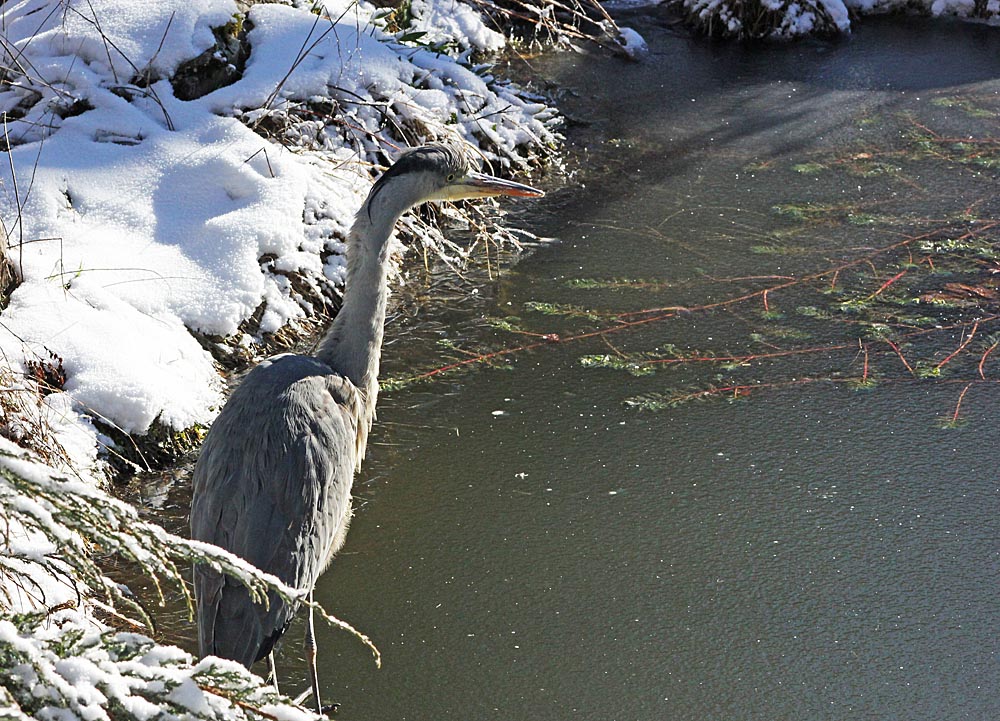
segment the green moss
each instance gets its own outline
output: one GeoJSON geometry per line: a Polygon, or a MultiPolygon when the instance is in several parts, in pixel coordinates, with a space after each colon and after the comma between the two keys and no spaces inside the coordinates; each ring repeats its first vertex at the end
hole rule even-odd
{"type": "Polygon", "coordinates": [[[851,225],[862,226],[871,226],[879,224],[880,220],[877,216],[865,213],[849,213],[847,216],[847,220],[851,225]]]}
{"type": "Polygon", "coordinates": [[[635,290],[659,290],[668,288],[672,285],[665,282],[647,279],[615,278],[606,279],[586,278],[577,278],[564,281],[564,285],[570,288],[588,290],[620,289],[635,290]]]}
{"type": "Polygon", "coordinates": [[[805,163],[797,164],[791,167],[796,172],[802,174],[815,175],[827,170],[827,166],[821,163],[813,162],[809,162],[805,163]]]}
{"type": "Polygon", "coordinates": [[[547,315],[583,318],[594,320],[602,320],[607,315],[583,307],[578,305],[535,301],[529,301],[524,304],[525,309],[541,313],[547,315]]]}
{"type": "Polygon", "coordinates": [[[582,356],[579,360],[580,364],[585,368],[602,368],[627,371],[630,375],[637,377],[653,375],[655,371],[654,367],[650,365],[646,365],[626,357],[605,354],[603,355],[588,355],[582,356]]]}
{"type": "Polygon", "coordinates": [[[997,117],[997,113],[988,109],[977,106],[969,100],[963,98],[953,97],[939,97],[931,100],[931,104],[940,107],[958,109],[975,118],[986,118],[991,119],[997,117]]]}
{"type": "Polygon", "coordinates": [[[937,426],[942,429],[948,430],[953,429],[957,429],[966,426],[968,423],[968,419],[961,417],[943,417],[938,419],[937,426]]]}

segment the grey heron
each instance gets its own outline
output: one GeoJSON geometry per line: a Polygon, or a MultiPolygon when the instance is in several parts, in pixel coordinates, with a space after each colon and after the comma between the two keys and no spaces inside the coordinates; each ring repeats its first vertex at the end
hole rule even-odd
{"type": "MultiPolygon", "coordinates": [[[[362,461],[375,412],[379,366],[388,293],[389,239],[397,219],[408,209],[426,201],[499,196],[541,197],[542,192],[521,184],[472,171],[459,151],[446,146],[427,146],[407,151],[379,178],[356,215],[347,243],[347,274],[342,307],[312,356],[283,353],[258,364],[234,391],[206,436],[193,476],[191,537],[222,547],[312,597],[313,585],[343,544],[351,515],[351,486],[362,461]]],[[[273,649],[298,609],[270,593],[267,607],[253,603],[244,585],[204,564],[194,571],[200,654],[236,660],[248,668],[266,656],[273,679],[273,649]]],[[[306,633],[306,650],[313,696],[321,713],[312,612],[310,607],[306,633]]]]}

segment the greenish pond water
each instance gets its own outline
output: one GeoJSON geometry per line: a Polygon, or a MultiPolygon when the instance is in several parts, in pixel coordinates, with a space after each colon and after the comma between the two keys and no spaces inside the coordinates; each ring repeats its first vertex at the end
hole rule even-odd
{"type": "MultiPolygon", "coordinates": [[[[384,372],[400,378],[478,353],[538,342],[545,333],[565,339],[503,356],[494,367],[449,374],[384,394],[364,471],[356,485],[356,513],[345,548],[316,588],[316,600],[373,637],[384,657],[379,671],[365,648],[344,633],[318,627],[323,691],[350,721],[397,719],[609,720],[1000,719],[1000,495],[997,363],[988,350],[998,331],[987,301],[970,309],[956,300],[964,291],[988,300],[997,234],[986,231],[1000,210],[995,138],[1000,137],[1000,28],[913,19],[865,20],[849,40],[748,48],[687,37],[655,8],[620,18],[643,33],[651,52],[638,64],[600,55],[548,54],[511,69],[555,96],[566,113],[570,167],[543,201],[517,205],[514,221],[549,239],[493,282],[391,322],[384,372]],[[906,239],[924,234],[935,243],[961,243],[957,259],[906,239]],[[762,289],[812,274],[818,278],[762,294],[762,289]],[[926,305],[901,303],[903,285],[910,296],[925,293],[926,305]],[[877,320],[900,351],[878,340],[877,320]],[[693,360],[722,355],[737,357],[729,364],[693,360]],[[979,270],[949,275],[949,263],[979,270]],[[686,393],[705,401],[670,404],[686,393]]],[[[279,661],[288,691],[303,685],[299,622],[288,634],[279,661]]]]}
{"type": "MultiPolygon", "coordinates": [[[[322,683],[345,719],[628,719],[983,719],[1000,717],[1000,483],[996,465],[998,386],[975,384],[962,400],[960,425],[944,429],[964,384],[906,381],[896,355],[883,346],[869,368],[887,381],[864,391],[845,383],[794,384],[796,377],[863,374],[861,350],[813,353],[736,370],[746,383],[783,381],[734,405],[720,399],[649,412],[625,404],[627,399],[726,383],[730,371],[702,364],[639,375],[581,364],[582,355],[663,356],[668,345],[683,352],[738,353],[859,341],[854,327],[796,316],[798,304],[817,303],[814,289],[771,294],[766,315],[759,300],[713,312],[695,311],[623,332],[511,354],[500,369],[482,369],[384,394],[364,473],[357,485],[357,510],[346,547],[317,588],[317,599],[375,638],[385,663],[376,671],[366,650],[342,633],[320,630],[322,683]]],[[[997,171],[987,165],[905,155],[917,121],[940,133],[997,137],[1000,31],[966,24],[907,20],[865,21],[848,41],[748,48],[685,37],[652,9],[621,20],[642,32],[652,51],[641,63],[570,53],[535,58],[526,74],[559,89],[575,171],[543,201],[519,208],[521,224],[557,241],[541,247],[473,298],[395,325],[385,356],[388,375],[410,375],[415,362],[432,367],[462,357],[435,340],[480,352],[537,340],[491,327],[482,318],[502,318],[530,332],[570,336],[616,322],[539,313],[525,303],[572,304],[607,313],[716,302],[768,286],[760,281],[712,281],[749,276],[791,276],[828,268],[977,203],[981,217],[996,211],[997,171]],[[793,203],[835,206],[902,220],[879,229],[852,222],[803,223],[772,208],[793,203]],[[876,148],[902,149],[883,172],[840,170],[876,148]],[[567,280],[644,279],[653,285],[584,288],[567,280]]],[[[883,258],[875,258],[868,295],[897,271],[883,258]]],[[[285,672],[296,674],[297,628],[286,643],[285,672]]],[[[937,335],[939,347],[958,347],[969,326],[937,335]]],[[[976,377],[967,366],[955,378],[976,377]]]]}

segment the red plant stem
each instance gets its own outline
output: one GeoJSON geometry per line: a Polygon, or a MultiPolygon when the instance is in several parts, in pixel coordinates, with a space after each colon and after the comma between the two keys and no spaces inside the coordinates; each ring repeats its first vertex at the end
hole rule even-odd
{"type": "MultiPolygon", "coordinates": [[[[743,356],[712,356],[689,358],[657,359],[647,361],[643,364],[675,364],[694,362],[745,362],[753,360],[851,348],[855,344],[841,344],[743,356]]],[[[448,364],[408,378],[410,382],[426,379],[462,367],[549,345],[556,339],[550,334],[543,337],[542,341],[499,350],[448,364]]],[[[563,343],[601,336],[633,327],[656,322],[673,317],[677,317],[678,313],[674,312],[623,323],[609,328],[601,329],[559,339],[563,343]]],[[[921,329],[903,335],[902,338],[910,338],[943,331],[999,320],[1000,315],[993,315],[971,322],[966,322],[930,329],[921,329]]],[[[904,358],[903,363],[909,367],[904,358]]],[[[753,297],[758,294],[753,294],[747,297],[753,297]]]]}
{"type": "MultiPolygon", "coordinates": [[[[867,255],[819,272],[788,280],[770,287],[713,303],[689,307],[672,306],[646,309],[618,314],[619,323],[614,326],[558,339],[562,342],[570,342],[622,331],[636,326],[649,324],[676,317],[682,312],[706,311],[732,306],[757,297],[765,297],[770,292],[796,286],[831,275],[835,281],[840,272],[866,262],[871,263],[870,259],[934,236],[948,229],[945,225],[917,236],[910,236],[867,255]],[[638,315],[650,316],[629,321],[620,320],[638,315]]],[[[541,341],[495,351],[459,361],[413,376],[407,380],[414,381],[425,379],[465,366],[483,362],[550,344],[557,337],[547,333],[541,341]]],[[[648,361],[646,363],[666,363],[744,361],[765,358],[847,348],[852,345],[835,345],[748,356],[712,357],[689,359],[667,359],[648,361]]],[[[943,327],[917,330],[901,337],[906,338],[970,325],[965,322],[943,327]]],[[[1000,221],[991,221],[954,239],[962,240],[1000,225],[1000,221]]],[[[975,321],[973,333],[980,322],[987,322],[1000,319],[1000,315],[994,315],[975,321]]],[[[938,366],[944,365],[971,340],[971,335],[964,344],[938,366]]],[[[901,356],[905,365],[909,366],[901,356]]]]}
{"type": "MultiPolygon", "coordinates": [[[[906,237],[902,240],[879,249],[866,255],[828,269],[773,285],[768,288],[755,291],[717,302],[698,306],[686,307],[687,311],[703,311],[738,304],[750,299],[759,297],[766,293],[800,285],[867,263],[871,264],[871,259],[910,245],[916,242],[930,238],[951,228],[951,226],[942,226],[919,235],[906,237]]],[[[1000,225],[1000,220],[982,224],[980,228],[968,231],[953,240],[960,241],[1000,225]]],[[[675,307],[646,309],[618,314],[618,319],[678,309],[675,307]]]]}
{"type": "Polygon", "coordinates": [[[790,380],[767,383],[735,385],[716,387],[694,392],[675,398],[676,402],[681,402],[716,395],[732,393],[734,398],[749,394],[755,391],[791,387],[819,382],[840,383],[849,382],[853,379],[845,378],[819,378],[806,377],[790,380]]]}
{"type": "Polygon", "coordinates": [[[886,343],[895,351],[899,358],[910,374],[916,377],[916,374],[913,369],[907,361],[902,353],[900,349],[892,340],[886,339],[886,343]]]}
{"type": "Polygon", "coordinates": [[[884,291],[901,278],[909,271],[903,270],[898,273],[880,286],[880,288],[867,298],[870,299],[877,297],[884,291]]]}
{"type": "Polygon", "coordinates": [[[986,350],[982,356],[978,366],[978,371],[981,379],[986,380],[983,369],[985,363],[988,357],[997,346],[1000,345],[1000,340],[991,346],[986,350]]]}
{"type": "Polygon", "coordinates": [[[915,120],[911,120],[912,124],[924,131],[934,139],[939,139],[941,136],[937,133],[925,125],[915,120]]]}
{"type": "Polygon", "coordinates": [[[837,345],[823,346],[772,352],[768,353],[726,356],[707,356],[679,358],[654,359],[642,362],[641,365],[675,364],[702,362],[746,362],[765,359],[826,351],[841,350],[848,348],[855,347],[854,343],[837,345]]]}
{"type": "Polygon", "coordinates": [[[863,366],[862,383],[866,383],[868,379],[869,365],[869,355],[867,346],[863,344],[862,349],[864,357],[863,366]]]}
{"type": "Polygon", "coordinates": [[[991,145],[1000,144],[1000,138],[994,138],[990,137],[977,139],[973,138],[959,138],[935,136],[934,138],[927,139],[933,142],[947,144],[955,144],[960,143],[968,145],[991,145]]]}
{"type": "MultiPolygon", "coordinates": [[[[792,387],[814,383],[850,383],[859,381],[857,377],[802,377],[789,380],[755,384],[737,385],[709,388],[701,391],[695,391],[683,396],[679,396],[678,400],[683,401],[696,398],[732,392],[739,394],[747,394],[753,391],[792,387]]],[[[983,382],[979,380],[970,381],[963,379],[943,379],[935,382],[946,384],[965,383],[967,388],[983,382]]],[[[895,379],[889,378],[882,381],[886,383],[911,383],[922,382],[917,378],[907,378],[895,379]]],[[[1000,384],[1000,380],[987,380],[986,383],[1000,384]]]]}
{"type": "Polygon", "coordinates": [[[979,321],[976,320],[969,334],[960,344],[957,348],[937,365],[936,368],[939,369],[948,363],[966,347],[967,347],[974,337],[978,329],[979,321]]]}
{"type": "Polygon", "coordinates": [[[953,423],[957,421],[960,413],[961,406],[965,396],[969,389],[973,384],[973,382],[969,382],[963,389],[960,394],[951,420],[953,423]]]}
{"type": "Polygon", "coordinates": [[[765,312],[769,312],[768,296],[768,292],[769,291],[765,290],[762,295],[764,308],[765,312]]]}
{"type": "MultiPolygon", "coordinates": [[[[507,348],[459,361],[410,377],[408,381],[417,381],[468,365],[487,361],[512,354],[529,350],[551,344],[555,338],[551,333],[542,336],[544,340],[515,347],[507,348]]],[[[627,322],[623,322],[616,326],[583,333],[558,339],[563,343],[601,336],[640,325],[648,324],[676,316],[676,311],[656,316],[627,322]]]]}
{"type": "MultiPolygon", "coordinates": [[[[857,347],[854,343],[847,343],[822,346],[817,346],[756,354],[723,356],[700,356],[681,358],[654,359],[643,361],[640,365],[676,364],[706,362],[744,362],[803,354],[842,350],[857,347]]],[[[1000,320],[1000,315],[995,315],[973,321],[928,329],[922,329],[905,334],[902,338],[910,338],[957,328],[966,327],[971,324],[973,328],[969,336],[963,343],[962,348],[971,341],[979,324],[992,321],[1000,320]]],[[[903,363],[912,375],[916,375],[912,368],[903,356],[897,345],[890,340],[886,339],[887,343],[896,351],[903,363]]],[[[591,333],[564,339],[573,340],[586,336],[599,335],[604,331],[596,331],[591,333]]],[[[867,346],[863,346],[864,352],[867,358],[867,346]]],[[[954,352],[960,352],[961,348],[954,352]]]]}
{"type": "MultiPolygon", "coordinates": [[[[687,402],[694,399],[725,394],[732,393],[733,398],[738,398],[744,395],[750,395],[754,390],[768,388],[774,386],[783,386],[787,383],[774,383],[772,384],[748,385],[736,385],[712,388],[692,393],[677,397],[673,400],[679,403],[687,402]]],[[[808,379],[801,379],[796,382],[804,382],[808,379]]]]}
{"type": "Polygon", "coordinates": [[[927,328],[914,331],[902,335],[901,338],[910,338],[948,330],[967,327],[970,325],[977,326],[982,323],[986,323],[1000,319],[1000,315],[992,315],[972,321],[965,321],[946,326],[939,326],[932,328],[927,328]]]}
{"type": "Polygon", "coordinates": [[[704,277],[714,282],[727,283],[751,281],[752,280],[789,280],[794,279],[794,276],[780,275],[763,275],[749,276],[727,277],[717,277],[706,274],[704,277]]]}

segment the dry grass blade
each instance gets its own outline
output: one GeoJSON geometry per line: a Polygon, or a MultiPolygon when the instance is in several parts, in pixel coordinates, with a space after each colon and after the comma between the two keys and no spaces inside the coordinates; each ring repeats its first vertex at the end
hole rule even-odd
{"type": "Polygon", "coordinates": [[[619,27],[597,0],[545,0],[535,3],[522,0],[471,0],[486,15],[496,19],[499,26],[510,27],[533,40],[567,45],[571,40],[587,41],[616,53],[623,53],[623,48],[614,41],[619,32],[619,27]]]}

